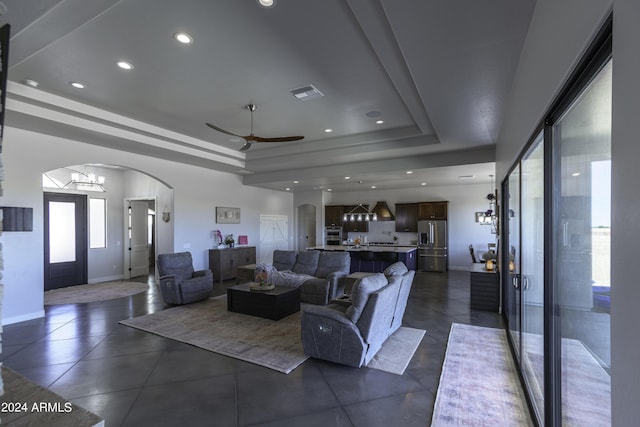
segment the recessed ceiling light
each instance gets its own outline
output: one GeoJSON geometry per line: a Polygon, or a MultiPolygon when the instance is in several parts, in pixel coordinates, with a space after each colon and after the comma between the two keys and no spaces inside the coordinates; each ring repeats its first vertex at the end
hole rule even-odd
{"type": "Polygon", "coordinates": [[[472,175],[462,175],[457,178],[463,180],[468,179],[472,179],[476,176],[472,175]]]}
{"type": "Polygon", "coordinates": [[[193,37],[190,35],[186,33],[182,32],[174,34],[174,38],[179,42],[183,44],[192,44],[193,42],[193,37]]]}
{"type": "Polygon", "coordinates": [[[130,70],[134,68],[134,66],[130,63],[126,61],[122,60],[118,60],[117,62],[116,60],[116,65],[122,69],[126,70],[130,70]]]}
{"type": "Polygon", "coordinates": [[[345,176],[344,179],[347,180],[351,178],[350,176],[345,176]]]}
{"type": "Polygon", "coordinates": [[[371,188],[373,189],[378,188],[374,185],[372,185],[371,188]]]}
{"type": "Polygon", "coordinates": [[[384,123],[384,121],[382,120],[377,120],[376,123],[377,124],[379,125],[384,123]]]}
{"type": "Polygon", "coordinates": [[[294,180],[293,182],[294,184],[298,184],[300,182],[298,180],[294,180]]]}
{"type": "Polygon", "coordinates": [[[268,8],[273,7],[275,4],[275,0],[257,0],[258,4],[263,7],[268,8]]]}
{"type": "Polygon", "coordinates": [[[327,191],[330,192],[333,190],[330,188],[328,188],[327,191]]]}
{"type": "Polygon", "coordinates": [[[24,80],[24,84],[31,87],[36,88],[40,85],[39,84],[37,81],[29,79],[25,79],[27,80],[24,80]]]}
{"type": "Polygon", "coordinates": [[[580,176],[580,172],[576,172],[571,175],[574,177],[580,176]]]}
{"type": "Polygon", "coordinates": [[[73,87],[78,89],[82,89],[86,87],[83,83],[77,82],[70,82],[69,84],[73,87]]]}
{"type": "Polygon", "coordinates": [[[288,191],[292,190],[288,187],[284,190],[288,191]]]}
{"type": "Polygon", "coordinates": [[[333,129],[329,128],[328,128],[324,129],[325,134],[326,133],[330,133],[333,132],[333,129]]]}
{"type": "Polygon", "coordinates": [[[423,182],[419,185],[424,186],[428,185],[427,184],[426,182],[423,182]]]}
{"type": "Polygon", "coordinates": [[[405,174],[411,174],[415,173],[411,170],[409,170],[405,172],[407,173],[405,174]]]}

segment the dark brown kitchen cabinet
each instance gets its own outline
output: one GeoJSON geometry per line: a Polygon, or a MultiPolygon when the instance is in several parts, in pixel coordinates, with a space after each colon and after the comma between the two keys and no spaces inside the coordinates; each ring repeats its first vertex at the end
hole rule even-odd
{"type": "Polygon", "coordinates": [[[359,213],[363,213],[363,219],[360,221],[348,219],[347,221],[343,221],[342,225],[345,232],[368,232],[368,222],[364,220],[364,214],[368,207],[368,206],[361,207],[356,209],[357,205],[353,205],[349,206],[343,206],[343,213],[348,213],[352,211],[357,214],[359,213]]]}
{"type": "Polygon", "coordinates": [[[396,232],[417,232],[417,226],[419,210],[419,203],[404,203],[402,204],[396,204],[395,220],[396,232]]]}
{"type": "Polygon", "coordinates": [[[418,220],[446,220],[448,213],[448,201],[441,201],[439,202],[423,202],[419,204],[419,209],[418,220]]]}
{"type": "Polygon", "coordinates": [[[343,222],[344,206],[325,206],[325,226],[341,226],[343,222]]]}

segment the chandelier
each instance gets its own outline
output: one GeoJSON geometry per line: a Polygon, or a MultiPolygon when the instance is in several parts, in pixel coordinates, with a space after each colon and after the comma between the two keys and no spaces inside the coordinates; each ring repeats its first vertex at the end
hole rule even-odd
{"type": "Polygon", "coordinates": [[[481,225],[490,225],[495,226],[497,218],[496,205],[496,196],[493,183],[493,175],[489,175],[491,180],[490,187],[490,191],[485,198],[489,201],[489,207],[486,211],[482,212],[476,212],[476,221],[481,225]]]}
{"type": "Polygon", "coordinates": [[[378,221],[377,213],[369,211],[363,204],[359,204],[349,212],[344,213],[343,218],[343,222],[352,221],[378,221]]]}

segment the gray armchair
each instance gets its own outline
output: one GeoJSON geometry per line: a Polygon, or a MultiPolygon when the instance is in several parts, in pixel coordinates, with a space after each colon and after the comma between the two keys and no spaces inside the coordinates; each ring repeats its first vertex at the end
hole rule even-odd
{"type": "Polygon", "coordinates": [[[193,266],[192,257],[189,252],[183,252],[171,254],[159,254],[157,265],[160,278],[160,288],[163,299],[167,304],[178,305],[186,304],[203,300],[209,298],[213,289],[213,279],[212,272],[208,270],[194,271],[193,266]]]}
{"type": "Polygon", "coordinates": [[[387,278],[381,272],[363,278],[354,285],[351,304],[347,307],[340,304],[330,304],[326,306],[309,305],[305,307],[302,314],[301,331],[304,352],[309,356],[356,367],[360,367],[367,364],[379,350],[390,334],[402,279],[400,275],[387,278]]]}

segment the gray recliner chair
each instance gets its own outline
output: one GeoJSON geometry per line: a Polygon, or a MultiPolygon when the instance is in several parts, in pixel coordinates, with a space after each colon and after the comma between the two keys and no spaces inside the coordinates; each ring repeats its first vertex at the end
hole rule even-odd
{"type": "Polygon", "coordinates": [[[186,304],[208,299],[211,295],[213,288],[213,278],[211,270],[194,271],[193,266],[192,257],[189,252],[182,252],[171,254],[162,254],[158,255],[157,265],[160,278],[159,284],[162,296],[166,304],[179,305],[186,304]]]}
{"type": "Polygon", "coordinates": [[[383,274],[377,273],[363,278],[354,285],[351,304],[348,308],[339,304],[330,304],[326,306],[309,305],[303,309],[301,327],[303,350],[309,356],[355,367],[360,367],[367,364],[379,350],[389,336],[402,280],[402,276],[392,276],[387,279],[383,274]]]}

